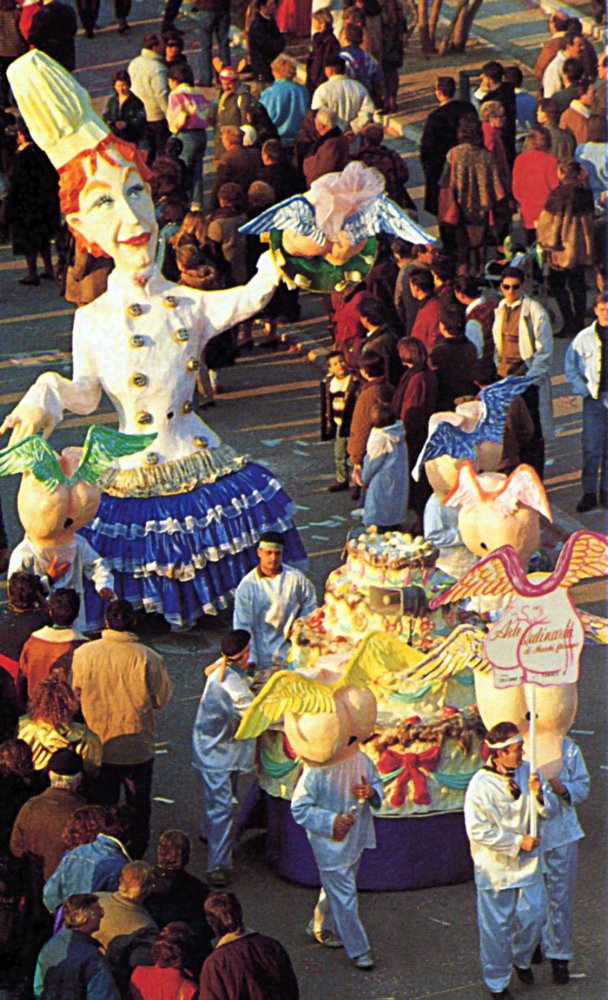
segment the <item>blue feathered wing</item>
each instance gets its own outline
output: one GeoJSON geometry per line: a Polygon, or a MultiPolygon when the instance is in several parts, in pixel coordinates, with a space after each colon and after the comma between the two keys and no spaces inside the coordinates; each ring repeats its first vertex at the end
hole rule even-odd
{"type": "Polygon", "coordinates": [[[353,245],[370,236],[382,232],[387,233],[414,244],[425,245],[436,241],[424,229],[413,222],[406,212],[384,194],[375,197],[372,202],[348,217],[343,226],[343,230],[353,245]]]}
{"type": "Polygon", "coordinates": [[[244,225],[240,227],[239,231],[248,235],[257,235],[274,230],[292,230],[304,236],[311,238],[321,246],[326,242],[327,237],[317,225],[314,208],[306,198],[301,195],[295,195],[271,207],[244,225]]]}
{"type": "Polygon", "coordinates": [[[480,418],[474,429],[468,432],[446,421],[440,422],[427,439],[419,456],[412,474],[413,478],[418,481],[422,465],[433,458],[445,455],[458,459],[476,461],[476,445],[484,441],[501,442],[503,433],[507,409],[515,397],[523,392],[536,381],[534,376],[510,376],[480,391],[479,396],[482,405],[480,418]]]}

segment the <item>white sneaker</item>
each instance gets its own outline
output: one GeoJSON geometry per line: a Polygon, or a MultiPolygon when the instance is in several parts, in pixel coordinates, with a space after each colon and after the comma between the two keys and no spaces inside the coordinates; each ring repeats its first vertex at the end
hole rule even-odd
{"type": "Polygon", "coordinates": [[[374,968],[374,962],[373,957],[371,951],[362,955],[352,959],[353,964],[359,969],[364,970],[370,970],[374,968]]]}
{"type": "Polygon", "coordinates": [[[311,920],[306,928],[306,933],[311,937],[324,946],[330,948],[343,948],[343,943],[339,937],[329,930],[323,930],[315,931],[313,920],[311,920]]]}

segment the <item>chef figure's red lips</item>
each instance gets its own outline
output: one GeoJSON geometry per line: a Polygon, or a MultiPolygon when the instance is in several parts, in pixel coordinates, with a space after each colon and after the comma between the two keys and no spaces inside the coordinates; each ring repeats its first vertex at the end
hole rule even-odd
{"type": "Polygon", "coordinates": [[[149,242],[151,235],[148,231],[137,235],[136,235],[127,240],[119,241],[120,245],[135,246],[145,246],[149,242]]]}

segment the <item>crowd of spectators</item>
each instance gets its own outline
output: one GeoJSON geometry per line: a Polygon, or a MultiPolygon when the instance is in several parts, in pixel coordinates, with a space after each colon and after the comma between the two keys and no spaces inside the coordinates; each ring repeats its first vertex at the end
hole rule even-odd
{"type": "MultiPolygon", "coordinates": [[[[471,100],[458,99],[453,77],[438,75],[434,90],[437,106],[425,120],[418,152],[425,182],[424,209],[438,220],[440,243],[421,247],[379,236],[375,261],[366,279],[324,297],[332,338],[322,390],[322,439],[334,441],[334,493],[351,489],[364,523],[423,532],[429,483],[412,477],[430,419],[506,375],[535,377],[508,414],[501,470],[526,460],[543,478],[545,443],[552,435],[550,385],[554,335],[569,339],[565,373],[574,393],[583,397],[583,495],[576,509],[582,514],[607,501],[604,419],[607,384],[606,298],[602,260],[606,182],[605,55],[599,59],[576,19],[554,14],[535,67],[538,90],[526,92],[520,68],[486,62],[471,100]],[[533,289],[541,285],[559,306],[559,331],[533,289]]],[[[102,636],[91,641],[75,626],[80,604],[75,590],[58,588],[46,606],[37,579],[19,571],[9,578],[10,607],[3,616],[3,654],[16,666],[12,680],[3,669],[0,759],[0,902],[9,931],[0,940],[2,963],[31,979],[36,997],[174,997],[228,997],[254,961],[268,978],[253,997],[298,997],[291,961],[278,942],[245,928],[239,901],[229,891],[214,892],[187,870],[191,844],[182,830],[166,830],[157,841],[154,867],[142,860],[149,846],[154,750],[154,713],[169,701],[173,689],[161,657],[138,641],[134,611],[126,601],[110,602],[102,636]],[[72,985],[83,978],[91,985],[78,995],[72,985]]],[[[130,64],[114,73],[103,117],[114,134],[140,148],[147,158],[160,233],[157,263],[165,278],[193,288],[218,289],[243,284],[253,275],[262,243],[239,232],[244,222],[356,159],[383,174],[387,194],[415,219],[418,209],[407,189],[409,166],[386,140],[379,112],[396,110],[407,25],[400,0],[344,3],[344,10],[316,9],[303,83],[277,23],[275,0],[259,0],[247,15],[248,57],[237,69],[230,64],[228,3],[198,0],[201,49],[198,66],[191,65],[175,23],[180,3],[168,0],[161,33],[148,33],[130,64]],[[207,145],[213,136],[212,174],[205,178],[207,145]]],[[[56,173],[20,118],[3,112],[0,170],[8,178],[0,218],[28,269],[20,284],[32,286],[59,278],[66,298],[81,307],[102,293],[112,264],[78,249],[60,222],[56,173]]],[[[74,71],[77,18],[69,6],[57,0],[16,8],[12,0],[0,0],[0,93],[4,107],[12,100],[5,68],[29,46],[37,46],[74,71]]],[[[254,343],[251,319],[208,344],[198,376],[198,406],[206,409],[222,389],[220,371],[254,343]]],[[[299,318],[298,291],[281,286],[258,318],[264,329],[263,346],[277,344],[277,325],[299,318]]],[[[98,4],[80,0],[77,10],[87,38],[94,36],[98,4]]],[[[116,0],[117,31],[128,31],[129,2],[116,0]]]]}

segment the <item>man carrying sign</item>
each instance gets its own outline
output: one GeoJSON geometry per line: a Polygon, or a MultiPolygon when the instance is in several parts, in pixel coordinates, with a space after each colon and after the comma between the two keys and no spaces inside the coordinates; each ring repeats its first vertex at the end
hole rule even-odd
{"type": "Polygon", "coordinates": [[[529,833],[531,808],[547,819],[555,812],[555,799],[538,773],[531,774],[529,763],[523,763],[523,739],[514,723],[502,722],[494,726],[487,735],[487,744],[490,754],[488,762],[471,780],[465,798],[465,822],[474,864],[482,973],[485,983],[494,998],[511,998],[508,988],[512,964],[521,982],[532,983],[531,959],[546,916],[546,901],[539,861],[539,838],[529,833]]]}

